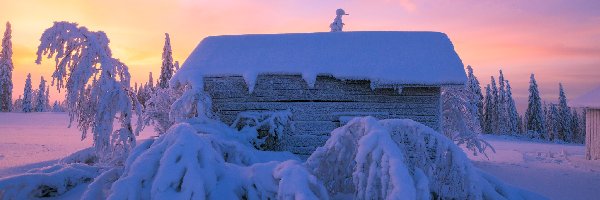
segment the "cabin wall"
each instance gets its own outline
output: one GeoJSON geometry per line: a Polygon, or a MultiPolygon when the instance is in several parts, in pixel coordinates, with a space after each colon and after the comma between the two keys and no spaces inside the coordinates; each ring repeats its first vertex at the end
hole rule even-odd
{"type": "Polygon", "coordinates": [[[420,122],[437,130],[440,130],[440,87],[403,87],[401,94],[392,88],[378,88],[372,91],[370,81],[340,80],[330,76],[318,76],[314,87],[310,88],[300,75],[259,75],[253,91],[251,94],[242,76],[204,77],[204,89],[212,98],[212,108],[215,113],[223,122],[230,124],[234,122],[238,113],[245,111],[263,111],[288,110],[292,112],[291,123],[280,149],[303,155],[310,155],[318,147],[323,145],[328,138],[331,131],[344,124],[344,119],[354,116],[373,116],[380,119],[393,118],[407,118],[420,122]]]}
{"type": "Polygon", "coordinates": [[[586,149],[586,158],[589,160],[600,160],[600,109],[588,109],[586,112],[586,139],[585,143],[586,149]]]}

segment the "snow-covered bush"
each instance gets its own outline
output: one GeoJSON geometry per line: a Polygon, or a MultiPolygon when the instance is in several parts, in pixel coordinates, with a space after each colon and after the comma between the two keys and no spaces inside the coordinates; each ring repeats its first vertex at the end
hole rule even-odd
{"type": "Polygon", "coordinates": [[[239,129],[243,131],[253,131],[257,132],[257,137],[253,141],[254,147],[265,150],[279,150],[278,145],[285,139],[284,130],[289,126],[289,122],[292,116],[291,111],[287,110],[281,111],[246,111],[238,113],[238,114],[231,126],[233,128],[239,129]]]}
{"type": "Polygon", "coordinates": [[[330,138],[323,147],[318,148],[308,159],[305,164],[314,175],[320,178],[331,195],[340,193],[353,194],[355,199],[433,199],[524,199],[537,198],[536,195],[503,184],[496,180],[490,181],[489,175],[482,174],[472,165],[460,148],[447,138],[426,126],[411,120],[404,120],[394,119],[378,121],[371,117],[354,119],[344,126],[333,131],[330,138]]]}
{"type": "Polygon", "coordinates": [[[478,108],[476,102],[470,101],[476,94],[472,93],[463,86],[457,86],[455,87],[446,87],[442,89],[442,114],[443,134],[445,135],[458,145],[463,145],[475,154],[480,153],[485,154],[486,149],[489,148],[493,149],[489,143],[479,138],[479,134],[481,131],[478,116],[478,108]]]}
{"type": "Polygon", "coordinates": [[[141,150],[136,149],[127,161],[123,175],[112,186],[108,199],[188,199],[192,198],[207,199],[327,199],[327,194],[320,182],[312,175],[298,162],[291,160],[283,162],[274,161],[263,163],[257,163],[256,151],[233,140],[227,140],[225,135],[200,133],[193,127],[188,124],[178,124],[169,129],[168,133],[152,142],[152,145],[137,148],[148,148],[141,150]]]}
{"type": "MultiPolygon", "coordinates": [[[[132,111],[134,107],[140,107],[133,92],[129,91],[130,85],[130,75],[128,71],[128,67],[117,59],[113,58],[109,46],[109,40],[104,32],[96,32],[90,31],[85,27],[79,26],[75,23],[63,22],[55,22],[53,26],[45,30],[40,39],[41,43],[38,47],[36,63],[40,64],[44,54],[49,58],[55,57],[56,67],[52,77],[57,89],[66,88],[67,92],[66,100],[71,122],[76,119],[77,125],[82,132],[82,137],[85,138],[89,129],[93,133],[94,145],[101,159],[107,163],[119,164],[135,144],[135,137],[142,126],[141,121],[138,121],[138,127],[134,130],[131,123],[132,111]],[[122,127],[113,132],[113,123],[116,118],[122,127]],[[99,78],[90,85],[91,77],[99,78]],[[91,86],[89,93],[85,89],[91,86]]],[[[141,109],[135,109],[137,116],[141,114],[141,109]]]]}

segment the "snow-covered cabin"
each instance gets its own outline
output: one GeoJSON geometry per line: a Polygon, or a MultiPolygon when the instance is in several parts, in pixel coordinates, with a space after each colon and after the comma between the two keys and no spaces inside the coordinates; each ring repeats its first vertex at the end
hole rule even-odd
{"type": "Polygon", "coordinates": [[[174,77],[180,81],[187,81],[203,87],[204,91],[212,98],[212,110],[225,123],[233,123],[240,114],[246,112],[262,112],[269,113],[281,111],[291,112],[289,124],[278,148],[298,154],[309,155],[315,148],[323,145],[331,131],[355,116],[373,116],[381,119],[392,118],[407,118],[420,122],[439,131],[441,127],[441,115],[440,86],[465,84],[466,77],[462,62],[446,34],[438,32],[408,32],[390,31],[388,32],[352,32],[273,34],[210,36],[204,39],[190,55],[174,77]]]}
{"type": "Polygon", "coordinates": [[[585,140],[586,150],[586,159],[591,160],[600,160],[600,87],[597,88],[573,100],[571,103],[573,107],[580,107],[586,109],[586,136],[585,140]]]}

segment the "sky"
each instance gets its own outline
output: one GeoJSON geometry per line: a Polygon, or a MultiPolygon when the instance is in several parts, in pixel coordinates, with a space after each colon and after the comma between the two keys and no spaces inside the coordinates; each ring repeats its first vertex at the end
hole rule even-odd
{"type": "MultiPolygon", "coordinates": [[[[48,79],[54,69],[54,60],[45,58],[40,66],[34,63],[40,36],[45,29],[51,27],[54,21],[64,21],[75,22],[94,31],[103,30],[109,38],[113,56],[128,64],[133,82],[146,82],[151,71],[157,79],[160,70],[164,33],[170,33],[174,59],[182,62],[204,37],[214,35],[265,33],[327,32],[338,8],[344,8],[349,15],[344,17],[344,31],[437,31],[446,33],[453,42],[455,49],[465,65],[471,65],[483,87],[490,82],[490,76],[497,76],[499,68],[503,70],[506,79],[510,81],[515,99],[521,113],[526,108],[530,73],[535,73],[542,97],[545,101],[556,102],[558,98],[558,83],[562,82],[569,98],[574,98],[600,85],[600,1],[594,0],[435,0],[427,1],[405,0],[330,0],[272,0],[239,1],[177,0],[166,1],[148,0],[55,0],[51,1],[17,0],[0,0],[0,31],[3,31],[4,22],[9,20],[12,26],[13,58],[15,68],[13,72],[14,98],[22,95],[26,74],[32,73],[33,88],[37,88],[41,75],[48,79]]],[[[51,93],[51,100],[62,99],[65,95],[53,89],[51,93]]]]}

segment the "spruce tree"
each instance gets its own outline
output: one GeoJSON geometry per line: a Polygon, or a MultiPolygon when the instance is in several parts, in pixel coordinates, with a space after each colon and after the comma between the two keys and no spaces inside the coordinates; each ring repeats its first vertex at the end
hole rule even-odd
{"type": "Polygon", "coordinates": [[[505,97],[507,116],[508,116],[507,121],[507,125],[508,125],[507,129],[510,134],[515,134],[519,132],[519,115],[518,115],[516,107],[515,102],[512,96],[511,88],[510,84],[508,80],[505,80],[506,84],[506,97],[505,97]]]}
{"type": "Polygon", "coordinates": [[[499,70],[499,76],[498,81],[499,85],[498,104],[498,133],[503,134],[511,133],[511,129],[510,128],[511,126],[509,117],[508,102],[506,91],[505,81],[504,76],[502,70],[499,70]]]}
{"type": "Polygon", "coordinates": [[[485,124],[484,115],[484,110],[483,103],[484,97],[483,97],[481,89],[480,84],[476,76],[474,75],[472,67],[468,64],[467,69],[468,72],[467,77],[468,77],[467,88],[471,93],[470,101],[475,105],[476,105],[477,111],[477,117],[479,121],[481,126],[481,130],[483,130],[484,122],[485,124]]]}
{"type": "Polygon", "coordinates": [[[491,78],[491,93],[492,97],[491,110],[491,118],[492,116],[491,123],[491,131],[496,134],[500,134],[499,123],[500,125],[499,120],[500,120],[499,115],[499,106],[500,102],[498,89],[496,85],[495,79],[492,75],[491,78]]]}
{"type": "Polygon", "coordinates": [[[484,130],[482,131],[485,133],[491,133],[493,132],[492,128],[493,116],[492,118],[493,113],[492,109],[493,103],[493,97],[491,93],[490,85],[488,84],[485,89],[486,93],[485,98],[484,111],[485,109],[484,116],[484,124],[482,125],[484,130]]]}
{"type": "Polygon", "coordinates": [[[27,77],[24,90],[22,105],[22,111],[25,112],[31,112],[33,111],[33,107],[32,103],[33,101],[33,97],[31,81],[31,75],[29,74],[28,73],[27,77]]]}
{"type": "Polygon", "coordinates": [[[169,83],[168,82],[171,78],[174,72],[172,53],[169,35],[168,33],[165,33],[165,41],[163,49],[162,58],[162,62],[161,73],[159,79],[159,83],[158,83],[160,88],[165,88],[169,87],[169,83]]]}
{"type": "Polygon", "coordinates": [[[12,60],[13,51],[12,53],[11,30],[11,24],[7,21],[6,28],[2,42],[2,49],[0,53],[0,111],[5,112],[10,112],[12,109],[12,91],[13,87],[12,78],[12,72],[14,68],[12,60]]]}
{"type": "Polygon", "coordinates": [[[45,101],[46,97],[45,92],[46,90],[45,81],[42,75],[41,80],[39,86],[37,95],[35,99],[35,104],[34,111],[39,112],[44,112],[46,103],[45,101]]]}
{"type": "Polygon", "coordinates": [[[577,143],[583,143],[581,127],[581,122],[580,117],[576,109],[573,109],[572,114],[571,128],[573,135],[573,137],[572,142],[577,143]]]}
{"type": "Polygon", "coordinates": [[[554,141],[560,140],[561,139],[558,131],[559,127],[560,119],[559,115],[560,115],[559,109],[557,108],[556,104],[551,104],[549,109],[549,113],[547,117],[547,123],[548,123],[547,127],[548,131],[547,135],[549,140],[554,141]]]}
{"type": "Polygon", "coordinates": [[[534,74],[531,74],[530,79],[529,96],[528,101],[528,105],[525,117],[527,122],[526,127],[528,132],[530,132],[538,138],[544,138],[543,133],[545,132],[544,119],[542,111],[541,99],[539,95],[538,87],[536,82],[534,74]]]}
{"type": "Polygon", "coordinates": [[[154,86],[152,72],[149,72],[149,79],[148,83],[149,87],[154,88],[154,86]]]}
{"type": "Polygon", "coordinates": [[[559,114],[558,119],[558,134],[561,140],[568,142],[572,141],[573,139],[572,129],[571,124],[572,119],[570,107],[567,104],[567,100],[562,83],[559,83],[559,101],[558,110],[559,114]]]}

